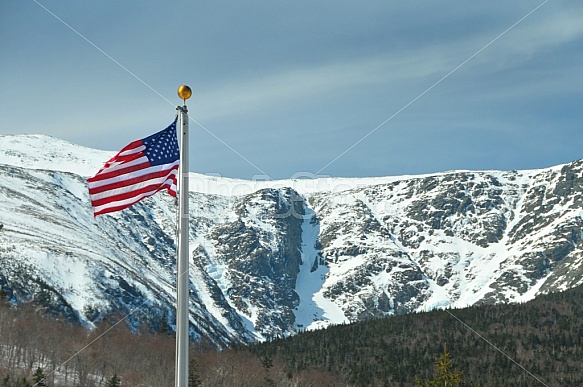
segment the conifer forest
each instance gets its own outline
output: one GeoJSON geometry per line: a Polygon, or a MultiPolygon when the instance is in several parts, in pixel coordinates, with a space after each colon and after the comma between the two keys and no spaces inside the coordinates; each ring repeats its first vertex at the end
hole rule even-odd
{"type": "MultiPolygon", "coordinates": [[[[524,304],[475,306],[470,308],[442,310],[376,319],[314,331],[304,332],[292,337],[278,339],[254,345],[216,349],[205,339],[191,345],[189,376],[190,386],[524,386],[581,386],[583,380],[583,286],[568,291],[546,295],[524,304]]],[[[0,387],[51,386],[173,386],[175,337],[168,326],[145,327],[132,333],[121,316],[112,316],[92,330],[47,316],[42,309],[30,304],[14,306],[3,297],[0,307],[0,387]]]]}

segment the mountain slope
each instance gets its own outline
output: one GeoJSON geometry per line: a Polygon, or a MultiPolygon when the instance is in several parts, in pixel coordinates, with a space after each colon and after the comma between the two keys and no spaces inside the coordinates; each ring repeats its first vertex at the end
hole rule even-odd
{"type": "MultiPolygon", "coordinates": [[[[450,306],[455,307],[485,303],[523,302],[539,294],[570,288],[582,283],[582,161],[531,171],[456,171],[429,175],[360,179],[295,179],[284,181],[248,181],[190,174],[190,248],[191,252],[190,315],[192,337],[208,336],[218,346],[266,339],[311,329],[375,317],[450,306]]],[[[0,285],[15,302],[35,299],[48,306],[48,311],[91,326],[107,314],[118,310],[134,327],[146,323],[154,327],[173,323],[175,299],[175,200],[161,193],[121,212],[93,218],[85,182],[114,152],[94,151],[45,136],[0,136],[0,285]]]]}

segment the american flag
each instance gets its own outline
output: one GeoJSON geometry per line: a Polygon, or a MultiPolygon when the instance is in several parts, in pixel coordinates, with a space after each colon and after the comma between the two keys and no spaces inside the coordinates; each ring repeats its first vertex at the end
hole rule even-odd
{"type": "Polygon", "coordinates": [[[106,163],[96,175],[88,179],[89,193],[95,216],[124,209],[157,192],[166,188],[169,195],[176,196],[176,186],[179,164],[179,152],[175,121],[165,129],[146,138],[132,142],[125,147],[106,163]]]}

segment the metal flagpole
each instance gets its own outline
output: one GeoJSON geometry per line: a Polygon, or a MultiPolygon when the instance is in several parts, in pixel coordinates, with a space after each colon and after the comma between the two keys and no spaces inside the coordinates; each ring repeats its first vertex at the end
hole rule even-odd
{"type": "Polygon", "coordinates": [[[176,353],[175,376],[175,387],[188,387],[188,363],[189,329],[189,264],[188,260],[189,250],[189,208],[188,204],[189,192],[189,184],[188,175],[189,171],[188,156],[188,113],[185,101],[192,95],[191,89],[185,85],[181,85],[178,90],[178,95],[184,100],[184,105],[176,107],[180,114],[180,156],[179,179],[179,208],[177,274],[177,299],[176,322],[176,353]]]}

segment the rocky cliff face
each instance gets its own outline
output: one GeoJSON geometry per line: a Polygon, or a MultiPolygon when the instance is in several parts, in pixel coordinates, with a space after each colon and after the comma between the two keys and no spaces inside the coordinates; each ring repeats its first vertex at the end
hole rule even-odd
{"type": "Polygon", "coordinates": [[[343,296],[363,294],[363,287],[371,290],[352,302],[352,310],[345,310],[351,320],[381,313],[400,313],[443,305],[462,306],[481,303],[523,301],[539,293],[565,289],[581,283],[581,172],[582,162],[578,161],[561,167],[529,172],[454,172],[405,180],[347,191],[335,196],[317,194],[310,199],[326,226],[320,236],[325,257],[333,268],[343,262],[359,262],[358,266],[329,288],[330,293],[343,296]],[[380,277],[391,277],[388,282],[380,277]]]}
{"type": "Polygon", "coordinates": [[[299,303],[298,295],[294,292],[294,288],[301,261],[301,220],[293,216],[289,216],[290,212],[303,213],[303,201],[291,200],[292,195],[298,195],[290,189],[263,189],[248,195],[242,196],[228,203],[228,214],[226,218],[218,218],[204,230],[200,228],[196,216],[193,220],[192,227],[200,237],[200,242],[193,252],[193,259],[199,271],[214,274],[214,279],[210,278],[209,282],[216,294],[226,296],[226,304],[231,306],[241,317],[253,326],[252,330],[262,337],[272,337],[293,332],[294,315],[292,311],[299,303]]]}
{"type": "MultiPolygon", "coordinates": [[[[582,161],[560,166],[534,171],[457,171],[423,176],[361,179],[321,179],[309,185],[303,180],[271,182],[235,182],[250,188],[242,191],[209,189],[211,181],[233,188],[233,180],[191,175],[197,188],[190,192],[191,301],[189,305],[192,337],[208,336],[218,346],[265,339],[329,325],[441,307],[460,307],[479,303],[518,302],[534,298],[538,294],[566,289],[583,283],[582,262],[582,161]]],[[[47,313],[91,326],[112,311],[122,313],[134,327],[147,323],[154,327],[173,324],[175,297],[175,200],[161,193],[122,212],[93,218],[83,176],[95,164],[95,171],[109,155],[45,137],[0,137],[0,286],[14,303],[36,300],[45,306],[47,313]]]]}

